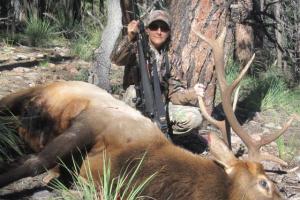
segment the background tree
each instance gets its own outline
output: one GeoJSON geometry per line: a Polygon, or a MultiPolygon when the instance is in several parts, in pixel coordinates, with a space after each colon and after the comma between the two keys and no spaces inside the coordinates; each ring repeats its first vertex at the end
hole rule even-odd
{"type": "Polygon", "coordinates": [[[94,84],[110,92],[109,75],[111,66],[110,55],[113,49],[115,42],[116,42],[122,28],[121,17],[122,19],[122,14],[120,4],[120,0],[109,0],[107,7],[108,13],[108,17],[107,24],[102,34],[100,47],[95,51],[95,56],[94,61],[91,66],[89,78],[89,82],[94,84]]]}
{"type": "Polygon", "coordinates": [[[235,26],[234,32],[235,40],[234,38],[235,46],[234,55],[236,59],[240,62],[242,68],[248,61],[249,61],[252,56],[254,52],[254,40],[253,29],[251,24],[247,23],[247,21],[251,16],[253,9],[253,4],[252,0],[239,0],[235,2],[230,6],[231,10],[231,17],[234,21],[234,28],[235,26]]]}
{"type": "Polygon", "coordinates": [[[300,6],[300,0],[293,0],[289,1],[285,0],[276,3],[280,6],[276,6],[275,9],[278,7],[281,14],[277,21],[279,21],[282,29],[281,33],[283,42],[283,67],[284,73],[290,81],[290,86],[295,86],[299,85],[300,75],[300,17],[300,13],[299,9],[293,9],[298,7],[296,6],[300,6]]]}
{"type": "MultiPolygon", "coordinates": [[[[187,86],[190,87],[199,82],[205,83],[207,86],[205,97],[205,102],[209,113],[212,112],[214,102],[216,87],[216,77],[214,73],[214,62],[212,58],[212,54],[209,46],[193,33],[192,29],[194,28],[203,33],[208,37],[216,38],[222,29],[228,21],[228,4],[224,1],[203,1],[200,0],[196,1],[171,1],[169,8],[175,25],[172,28],[172,34],[173,40],[171,44],[171,53],[174,60],[179,60],[175,66],[182,76],[181,78],[185,81],[187,86]]],[[[232,39],[231,31],[229,31],[226,44],[228,50],[232,39]]]]}
{"type": "Polygon", "coordinates": [[[247,22],[248,23],[255,27],[255,44],[254,48],[258,55],[256,61],[259,61],[265,65],[262,69],[266,70],[275,64],[280,72],[280,76],[291,86],[297,86],[299,83],[299,72],[298,68],[299,64],[297,64],[299,57],[296,52],[299,52],[298,47],[299,36],[297,36],[298,26],[300,13],[298,9],[294,9],[292,8],[299,5],[299,1],[290,1],[286,0],[282,1],[260,0],[253,0],[253,10],[251,15],[247,22]]]}

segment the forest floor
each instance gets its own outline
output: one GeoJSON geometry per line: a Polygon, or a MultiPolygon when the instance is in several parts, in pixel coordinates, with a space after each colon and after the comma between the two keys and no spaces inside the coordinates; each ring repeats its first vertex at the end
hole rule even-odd
{"type": "MultiPolygon", "coordinates": [[[[32,87],[39,84],[60,80],[83,80],[90,65],[90,63],[81,60],[70,56],[68,49],[60,48],[44,49],[32,48],[21,46],[10,47],[0,43],[0,98],[10,93],[23,88],[32,87]]],[[[282,167],[276,164],[269,162],[264,162],[265,168],[272,171],[278,171],[284,173],[268,173],[271,178],[276,182],[283,197],[290,200],[300,200],[300,169],[289,171],[300,166],[300,122],[295,122],[286,132],[284,138],[284,145],[280,147],[285,149],[286,152],[293,152],[285,156],[288,163],[288,167],[282,167]]],[[[0,189],[0,199],[27,199],[34,200],[47,199],[57,197],[58,194],[52,191],[44,185],[41,181],[45,174],[39,176],[20,180],[6,187],[0,189]]],[[[276,131],[290,117],[284,110],[275,111],[269,110],[253,114],[255,116],[243,123],[243,127],[252,133],[258,133],[251,136],[255,137],[259,137],[259,133],[267,134],[276,131]]],[[[197,152],[204,151],[198,145],[203,145],[197,134],[183,137],[174,138],[175,143],[197,152]]],[[[111,77],[111,84],[117,87],[121,84],[122,70],[119,68],[112,68],[111,77]]],[[[271,144],[261,149],[275,155],[278,155],[278,143],[272,142],[271,144]]],[[[233,149],[238,149],[242,144],[238,137],[233,135],[232,139],[233,145],[233,149]]]]}

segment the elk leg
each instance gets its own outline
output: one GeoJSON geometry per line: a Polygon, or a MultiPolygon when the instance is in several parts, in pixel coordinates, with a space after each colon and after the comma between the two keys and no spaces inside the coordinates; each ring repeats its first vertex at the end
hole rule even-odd
{"type": "Polygon", "coordinates": [[[22,164],[17,167],[10,170],[3,174],[0,174],[0,187],[5,186],[19,179],[40,174],[53,167],[61,160],[63,160],[72,155],[73,152],[87,148],[92,145],[94,139],[93,136],[89,130],[83,123],[74,121],[72,126],[63,133],[55,138],[48,144],[45,147],[41,152],[24,161],[22,164]]]}

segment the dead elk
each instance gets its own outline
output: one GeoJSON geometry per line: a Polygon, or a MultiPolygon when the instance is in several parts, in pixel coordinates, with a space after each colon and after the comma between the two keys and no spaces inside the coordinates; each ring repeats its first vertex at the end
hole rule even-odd
{"type": "MultiPolygon", "coordinates": [[[[22,124],[19,130],[20,135],[36,153],[19,165],[0,175],[0,188],[22,178],[39,174],[57,165],[60,159],[64,160],[69,158],[76,149],[88,150],[88,154],[84,163],[89,162],[93,177],[97,181],[102,172],[103,151],[111,161],[113,175],[117,176],[127,161],[146,152],[146,156],[136,181],[141,181],[155,173],[157,173],[153,180],[148,184],[143,193],[156,199],[213,200],[218,199],[243,200],[262,200],[281,199],[275,185],[267,177],[261,164],[255,162],[238,160],[228,148],[223,141],[213,134],[209,135],[209,145],[215,160],[207,159],[194,154],[172,144],[150,120],[104,91],[93,85],[82,82],[57,82],[28,89],[6,96],[0,100],[0,112],[4,115],[6,109],[18,116],[22,124]]],[[[81,169],[79,175],[86,177],[85,170],[81,169]]]]}

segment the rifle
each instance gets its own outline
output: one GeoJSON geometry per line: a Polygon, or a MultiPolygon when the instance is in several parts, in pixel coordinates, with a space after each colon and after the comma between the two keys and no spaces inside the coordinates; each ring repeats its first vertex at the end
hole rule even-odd
{"type": "Polygon", "coordinates": [[[158,125],[158,126],[167,137],[169,136],[169,131],[167,121],[167,116],[164,104],[162,101],[161,97],[160,82],[158,76],[157,68],[155,59],[150,60],[150,48],[148,44],[148,39],[146,35],[145,30],[144,24],[140,18],[139,11],[137,6],[137,2],[133,1],[133,7],[134,19],[139,21],[139,31],[137,40],[138,54],[138,66],[135,70],[135,87],[137,96],[134,100],[136,105],[136,108],[141,111],[144,115],[148,117],[158,125]],[[148,69],[148,67],[151,63],[153,76],[151,74],[148,69]]]}

